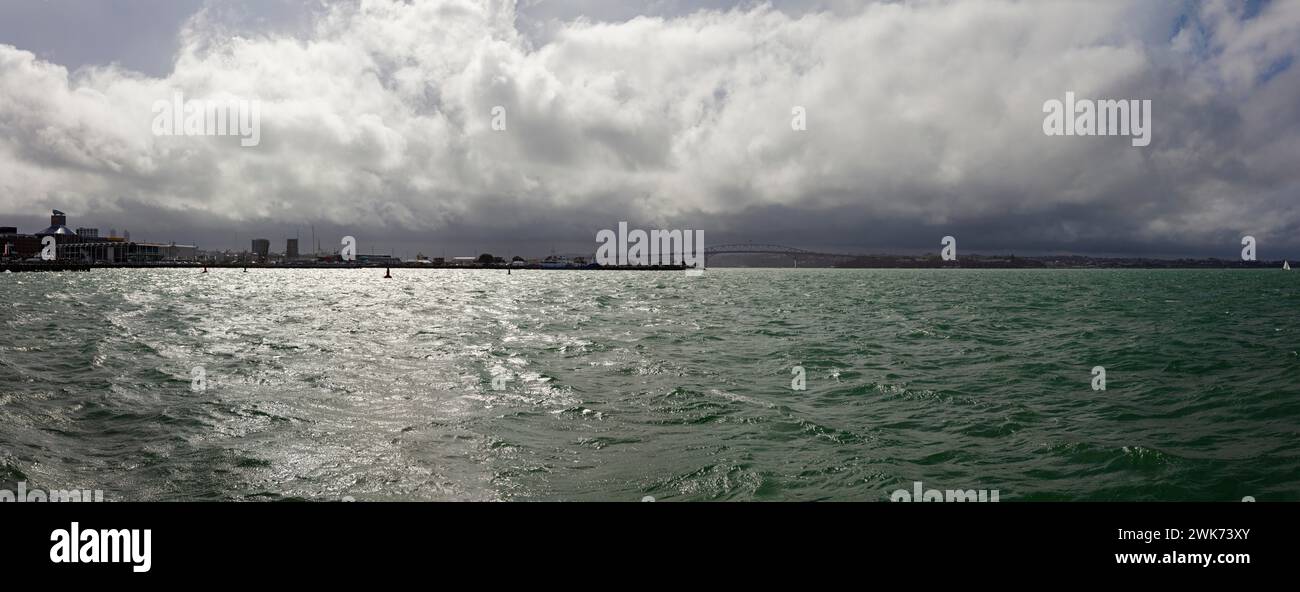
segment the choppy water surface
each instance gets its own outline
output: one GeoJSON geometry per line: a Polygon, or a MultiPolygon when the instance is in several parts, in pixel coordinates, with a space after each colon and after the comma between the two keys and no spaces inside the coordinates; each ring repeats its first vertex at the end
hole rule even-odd
{"type": "Polygon", "coordinates": [[[711,270],[696,279],[679,272],[394,270],[395,279],[382,279],[383,270],[213,270],[205,275],[192,270],[96,270],[90,273],[5,274],[0,305],[0,487],[103,489],[109,500],[379,499],[384,500],[725,500],[886,500],[890,491],[923,481],[926,487],[999,490],[1002,499],[1147,500],[1300,499],[1300,275],[1280,271],[766,270],[711,270]],[[807,391],[790,389],[795,365],[807,368],[807,391]],[[1093,391],[1091,368],[1105,366],[1108,390],[1093,391]]]}

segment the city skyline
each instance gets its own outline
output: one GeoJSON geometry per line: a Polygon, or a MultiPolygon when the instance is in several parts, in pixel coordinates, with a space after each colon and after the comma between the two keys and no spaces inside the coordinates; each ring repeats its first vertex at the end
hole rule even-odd
{"type": "MultiPolygon", "coordinates": [[[[1288,262],[1288,257],[1259,257],[1257,241],[1251,236],[1243,237],[1243,250],[1228,257],[1146,256],[1108,254],[985,252],[964,250],[966,263],[958,263],[955,237],[945,236],[939,252],[927,251],[828,252],[754,241],[710,245],[701,243],[699,255],[703,257],[705,246],[716,256],[725,256],[723,267],[799,266],[798,259],[813,267],[876,268],[931,266],[1040,268],[1097,267],[1266,267],[1288,262]]],[[[0,224],[0,239],[6,244],[5,257],[35,256],[39,238],[48,235],[75,235],[73,243],[93,243],[102,246],[112,241],[162,248],[171,247],[170,254],[161,254],[163,260],[225,262],[256,260],[262,262],[337,262],[350,243],[354,253],[380,261],[413,263],[434,261],[475,260],[489,254],[500,262],[525,261],[535,264],[556,258],[578,257],[579,266],[585,265],[588,259],[600,260],[602,247],[597,247],[593,253],[580,246],[569,252],[558,251],[553,247],[547,254],[474,251],[449,256],[444,248],[426,246],[414,254],[379,245],[366,245],[350,235],[344,237],[337,248],[321,244],[313,226],[304,249],[301,237],[281,237],[282,250],[277,250],[275,240],[262,236],[251,239],[250,248],[203,248],[191,242],[177,241],[133,240],[129,229],[110,228],[105,232],[98,227],[78,225],[75,231],[68,225],[67,213],[53,209],[48,228],[35,232],[26,232],[17,227],[0,224]]],[[[661,239],[651,234],[645,245],[648,250],[661,239]]],[[[609,233],[607,240],[616,237],[611,229],[598,234],[609,233]]],[[[620,232],[628,231],[626,223],[620,223],[620,232]]],[[[627,237],[622,237],[623,248],[628,249],[627,237]]]]}

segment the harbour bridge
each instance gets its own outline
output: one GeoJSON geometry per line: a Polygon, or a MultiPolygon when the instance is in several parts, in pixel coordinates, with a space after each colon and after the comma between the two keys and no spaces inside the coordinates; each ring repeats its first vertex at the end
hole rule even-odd
{"type": "Polygon", "coordinates": [[[772,254],[789,256],[797,266],[800,259],[829,258],[853,258],[859,256],[852,254],[819,252],[787,246],[769,243],[733,243],[706,247],[704,251],[706,266],[709,258],[718,255],[741,254],[772,254]]]}

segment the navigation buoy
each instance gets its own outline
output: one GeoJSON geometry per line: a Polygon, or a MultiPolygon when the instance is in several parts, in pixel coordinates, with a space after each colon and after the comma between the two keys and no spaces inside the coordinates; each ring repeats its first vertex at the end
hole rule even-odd
{"type": "Polygon", "coordinates": [[[391,279],[391,273],[390,268],[386,268],[386,275],[383,277],[386,279],[391,279]]]}
{"type": "Polygon", "coordinates": [[[208,270],[206,264],[203,269],[202,273],[208,273],[208,270]]]}

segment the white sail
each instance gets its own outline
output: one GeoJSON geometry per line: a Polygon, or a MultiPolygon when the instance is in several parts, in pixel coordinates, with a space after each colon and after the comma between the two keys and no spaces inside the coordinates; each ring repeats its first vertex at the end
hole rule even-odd
{"type": "Polygon", "coordinates": [[[1289,262],[1288,261],[1284,261],[1284,264],[1282,268],[1284,270],[1290,270],[1289,262]]]}

